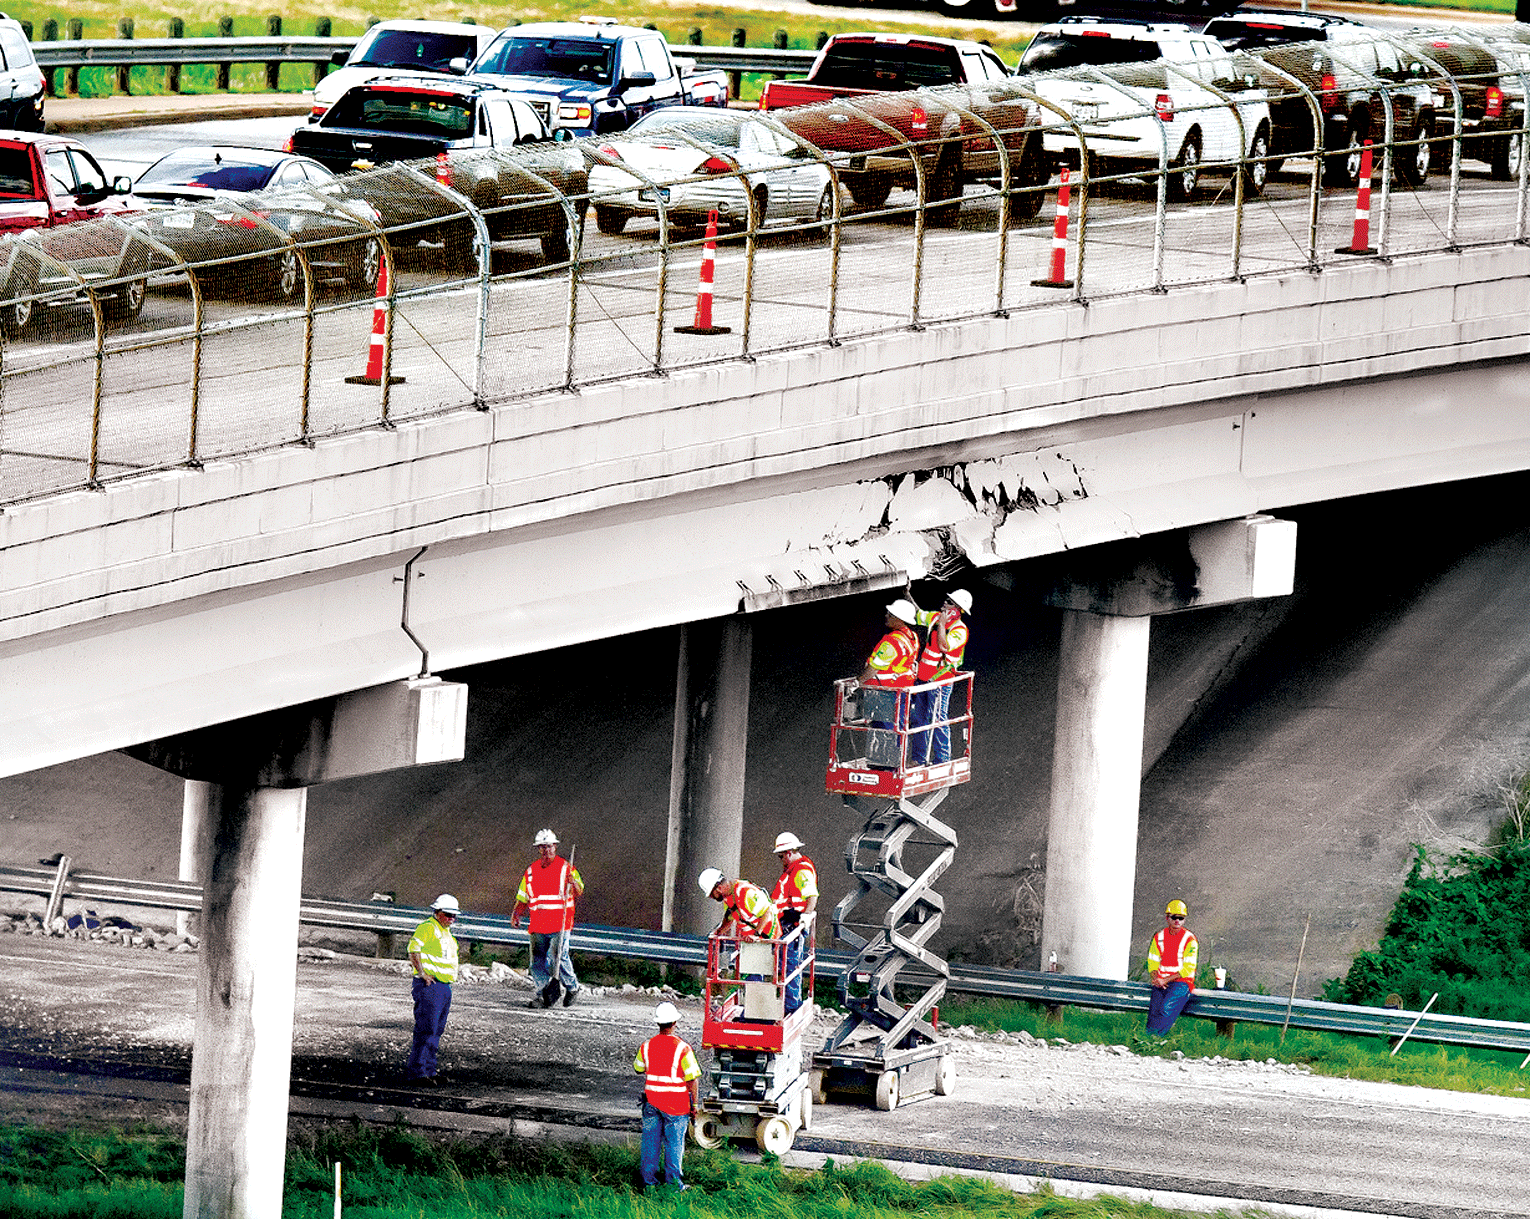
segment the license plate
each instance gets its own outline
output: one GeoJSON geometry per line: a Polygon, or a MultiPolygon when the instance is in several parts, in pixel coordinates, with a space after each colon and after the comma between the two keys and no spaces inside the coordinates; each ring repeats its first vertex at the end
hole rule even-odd
{"type": "Polygon", "coordinates": [[[1098,118],[1101,107],[1099,102],[1089,101],[1081,101],[1073,104],[1071,108],[1072,116],[1078,121],[1092,121],[1098,118]]]}
{"type": "Polygon", "coordinates": [[[668,188],[660,188],[656,193],[653,189],[645,188],[639,190],[638,197],[640,201],[649,202],[655,201],[655,196],[668,203],[670,196],[670,192],[668,188]]]}

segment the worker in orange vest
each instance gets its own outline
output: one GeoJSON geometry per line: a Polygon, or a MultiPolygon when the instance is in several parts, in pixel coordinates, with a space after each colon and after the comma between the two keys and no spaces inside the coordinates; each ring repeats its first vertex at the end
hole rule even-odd
{"type": "Polygon", "coordinates": [[[746,880],[729,880],[719,868],[707,868],[696,880],[702,891],[715,902],[722,902],[725,907],[722,921],[712,934],[732,937],[741,940],[777,940],[781,938],[781,921],[769,894],[757,885],[752,885],[746,880]]]}
{"type": "Polygon", "coordinates": [[[539,855],[523,873],[510,921],[512,927],[517,927],[523,914],[529,910],[530,976],[535,991],[529,1006],[549,1008],[558,1000],[561,983],[563,1007],[572,1006],[579,989],[569,950],[569,938],[574,925],[576,899],[585,892],[582,878],[571,862],[557,855],[558,840],[552,829],[542,829],[533,840],[539,855]]]}
{"type": "MultiPolygon", "coordinates": [[[[948,594],[940,610],[932,612],[918,611],[917,625],[929,627],[928,639],[918,658],[915,675],[916,686],[952,678],[962,665],[970,631],[961,614],[971,612],[972,596],[966,589],[955,589],[948,594]]],[[[910,721],[912,726],[936,725],[910,735],[910,762],[941,763],[951,758],[951,731],[948,723],[951,692],[950,683],[914,693],[910,721]]]]}
{"type": "MultiPolygon", "coordinates": [[[[887,630],[866,662],[860,677],[862,686],[902,690],[913,685],[920,647],[915,625],[919,611],[911,600],[900,598],[885,607],[885,621],[887,630]]],[[[885,702],[875,704],[869,715],[872,729],[893,731],[909,724],[908,695],[899,694],[890,713],[885,702]]],[[[889,766],[902,754],[902,743],[896,738],[888,740],[873,733],[867,743],[869,755],[880,759],[876,765],[889,766]]]]}
{"type": "Polygon", "coordinates": [[[699,1107],[699,1067],[692,1048],[674,1032],[680,1014],[672,1002],[661,1002],[653,1013],[659,1032],[641,1045],[634,1060],[634,1070],[645,1075],[640,1166],[644,1190],[657,1187],[662,1156],[665,1179],[679,1191],[687,1189],[683,1179],[683,1143],[689,1120],[699,1107]]]}
{"type": "Polygon", "coordinates": [[[788,936],[786,966],[788,977],[784,995],[784,1013],[789,1015],[800,1006],[803,981],[801,976],[794,976],[806,957],[808,945],[813,938],[814,921],[819,894],[815,864],[802,851],[803,843],[789,830],[778,835],[773,848],[782,865],[782,872],[770,894],[778,913],[783,934],[788,936]],[[792,935],[800,927],[800,934],[792,935]]]}
{"type": "Polygon", "coordinates": [[[1185,925],[1188,909],[1183,901],[1176,899],[1167,904],[1165,916],[1165,926],[1156,933],[1151,942],[1148,955],[1148,968],[1151,990],[1147,1032],[1159,1036],[1167,1036],[1176,1020],[1188,1002],[1194,986],[1198,961],[1198,941],[1185,925]]]}

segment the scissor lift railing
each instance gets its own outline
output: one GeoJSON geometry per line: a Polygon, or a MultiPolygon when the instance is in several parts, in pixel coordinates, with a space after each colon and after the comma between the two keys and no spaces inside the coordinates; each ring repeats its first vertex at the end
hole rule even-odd
{"type": "Polygon", "coordinates": [[[832,912],[834,936],[858,951],[840,981],[840,995],[848,1014],[813,1059],[812,1087],[818,1100],[834,1091],[873,1092],[878,1109],[892,1109],[901,1099],[928,1092],[948,1094],[954,1085],[954,1064],[936,1028],[936,1014],[950,975],[946,961],[926,947],[941,925],[946,903],[933,887],[952,862],[958,842],[955,830],[933,814],[953,786],[969,780],[971,755],[971,674],[906,688],[867,687],[850,680],[838,681],[827,786],[865,818],[846,848],[846,864],[854,885],[832,912]],[[942,726],[949,732],[948,756],[936,757],[929,734],[942,726]],[[940,718],[938,699],[918,697],[950,688],[949,710],[940,718]],[[917,977],[903,971],[917,965],[917,977]]]}

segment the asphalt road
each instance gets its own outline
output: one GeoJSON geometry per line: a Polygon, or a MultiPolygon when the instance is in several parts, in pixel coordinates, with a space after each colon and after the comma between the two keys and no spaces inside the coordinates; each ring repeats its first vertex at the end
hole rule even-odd
{"type": "MultiPolygon", "coordinates": [[[[1530,1215],[1523,1189],[1530,1135],[1530,1101],[1325,1079],[1276,1065],[1141,1058],[1104,1047],[1044,1047],[957,1035],[957,1092],[882,1112],[850,1102],[818,1106],[812,1132],[800,1134],[791,1162],[812,1166],[826,1155],[869,1154],[924,1172],[957,1169],[995,1173],[1014,1183],[1050,1177],[1063,1192],[1107,1190],[1205,1210],[1239,1199],[1283,1215],[1341,1212],[1438,1218],[1530,1215]]],[[[525,984],[458,984],[443,1048],[441,1086],[424,1096],[401,1087],[411,1021],[402,963],[342,956],[330,962],[299,964],[293,1071],[295,1116],[408,1120],[460,1130],[504,1130],[512,1122],[557,1126],[564,1136],[632,1137],[639,1086],[629,1056],[649,1031],[653,996],[585,993],[573,1009],[528,1010],[525,984]]],[[[7,935],[0,940],[0,1057],[0,1113],[37,1119],[81,1109],[182,1122],[192,1027],[195,956],[7,935]],[[66,1058],[135,1065],[136,1071],[83,1079],[47,1069],[66,1058]]],[[[682,1000],[682,1030],[695,1042],[700,1016],[694,1001],[682,1000]]],[[[804,1039],[811,1049],[833,1023],[820,1021],[804,1039]]]]}

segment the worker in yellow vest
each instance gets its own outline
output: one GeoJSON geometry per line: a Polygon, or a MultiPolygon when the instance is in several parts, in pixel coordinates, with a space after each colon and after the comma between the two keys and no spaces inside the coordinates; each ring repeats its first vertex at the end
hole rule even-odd
{"type": "Polygon", "coordinates": [[[660,1002],[653,1013],[659,1031],[640,1046],[634,1060],[634,1071],[645,1075],[640,1166],[644,1190],[658,1186],[661,1163],[665,1179],[679,1191],[687,1189],[683,1179],[683,1144],[690,1117],[698,1111],[700,1069],[692,1048],[674,1032],[680,1014],[672,1002],[660,1002]]]}
{"type": "Polygon", "coordinates": [[[452,999],[452,986],[458,969],[458,945],[450,929],[461,911],[457,899],[444,892],[432,904],[432,916],[419,924],[409,942],[407,950],[413,973],[414,1032],[411,1052],[406,1065],[406,1075],[411,1081],[434,1084],[436,1078],[439,1041],[444,1031],[452,999]]]}
{"type": "Polygon", "coordinates": [[[1167,1036],[1177,1018],[1187,1004],[1194,986],[1198,963],[1198,941],[1185,925],[1188,909],[1183,901],[1176,899],[1167,903],[1164,926],[1151,940],[1148,956],[1148,970],[1151,989],[1147,1031],[1158,1036],[1167,1036]]]}
{"type": "Polygon", "coordinates": [[[772,891],[772,900],[777,910],[783,934],[789,937],[785,962],[788,978],[784,991],[784,1013],[789,1015],[801,1005],[803,979],[795,974],[805,958],[808,944],[812,937],[819,892],[815,865],[802,850],[804,844],[789,830],[778,835],[773,848],[782,865],[782,872],[772,891]],[[801,926],[800,935],[792,935],[801,926]]]}
{"type": "MultiPolygon", "coordinates": [[[[951,590],[939,611],[918,611],[916,624],[929,629],[927,641],[917,660],[914,683],[918,685],[950,678],[961,669],[970,633],[962,614],[971,612],[972,596],[966,589],[951,590]]],[[[935,725],[921,732],[911,734],[909,755],[911,762],[936,763],[948,761],[951,756],[951,734],[948,720],[952,686],[947,684],[912,694],[911,726],[935,725]]]]}

